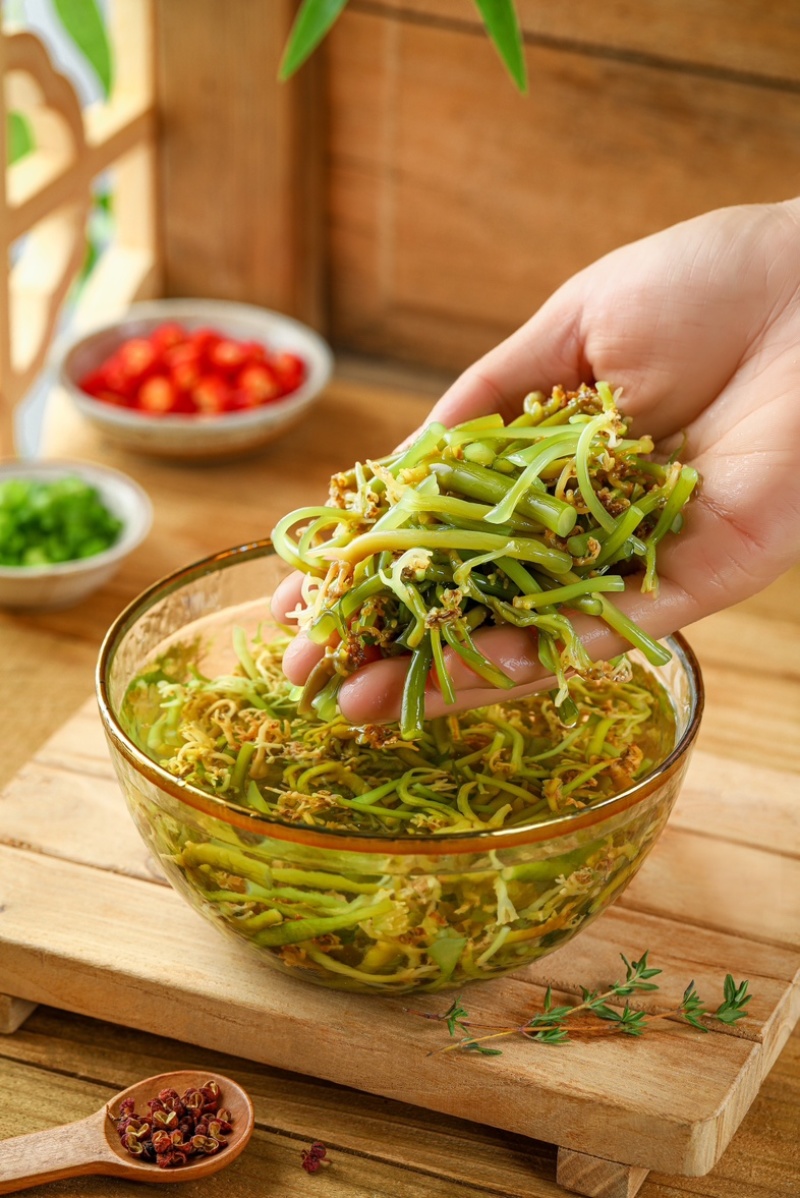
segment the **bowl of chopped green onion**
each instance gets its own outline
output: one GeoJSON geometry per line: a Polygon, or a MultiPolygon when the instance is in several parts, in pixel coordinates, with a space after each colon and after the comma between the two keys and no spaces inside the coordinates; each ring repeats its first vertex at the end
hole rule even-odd
{"type": "Polygon", "coordinates": [[[215,555],[157,582],[122,613],[108,632],[98,661],[97,690],[101,716],[121,790],[140,833],[176,890],[225,934],[248,946],[262,962],[303,981],[372,995],[444,990],[518,970],[567,943],[620,896],[658,840],[679,792],[700,721],[704,693],[697,660],[680,634],[660,643],[659,655],[632,648],[623,667],[570,680],[569,719],[554,691],[498,702],[478,710],[413,722],[411,732],[397,724],[351,726],[333,705],[314,710],[282,674],[281,659],[290,634],[269,617],[269,597],[291,567],[266,540],[215,555]]]}
{"type": "Polygon", "coordinates": [[[29,462],[10,460],[0,463],[0,607],[43,611],[68,607],[78,603],[109,580],[124,559],[145,539],[152,522],[152,505],[145,491],[132,479],[115,470],[89,462],[52,460],[29,462]]]}

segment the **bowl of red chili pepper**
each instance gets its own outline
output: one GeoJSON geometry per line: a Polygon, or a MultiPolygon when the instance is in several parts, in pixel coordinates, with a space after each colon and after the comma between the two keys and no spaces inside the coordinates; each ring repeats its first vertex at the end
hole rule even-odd
{"type": "Polygon", "coordinates": [[[79,411],[108,439],[125,448],[165,458],[196,460],[228,458],[259,450],[302,420],[320,396],[331,374],[333,358],[329,345],[314,330],[283,314],[252,305],[213,300],[167,299],[132,305],[122,319],[94,329],[62,345],[57,364],[59,381],[79,411]]]}

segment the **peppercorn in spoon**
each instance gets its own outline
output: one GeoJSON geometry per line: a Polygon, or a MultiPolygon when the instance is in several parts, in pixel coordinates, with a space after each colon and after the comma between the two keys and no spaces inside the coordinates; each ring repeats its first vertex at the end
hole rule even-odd
{"type": "Polygon", "coordinates": [[[0,1142],[0,1194],[7,1194],[43,1183],[81,1175],[101,1174],[143,1182],[189,1181],[211,1175],[236,1159],[247,1145],[254,1128],[254,1109],[248,1094],[230,1078],[198,1071],[181,1071],[154,1076],[137,1083],[116,1095],[100,1110],[82,1120],[0,1142]]]}

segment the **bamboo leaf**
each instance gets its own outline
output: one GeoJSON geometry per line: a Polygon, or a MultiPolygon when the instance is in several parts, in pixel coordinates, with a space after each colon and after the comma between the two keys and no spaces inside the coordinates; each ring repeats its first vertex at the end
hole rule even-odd
{"type": "Polygon", "coordinates": [[[65,30],[96,74],[106,97],[110,95],[112,84],[112,54],[105,23],[97,4],[97,0],[52,0],[55,10],[65,30]]]}
{"type": "Polygon", "coordinates": [[[521,93],[527,93],[527,72],[520,28],[513,0],[475,0],[487,31],[495,45],[513,80],[521,93]]]}
{"type": "Polygon", "coordinates": [[[7,154],[8,166],[18,161],[33,149],[35,145],[32,128],[27,118],[20,112],[12,111],[7,114],[7,154]]]}
{"type": "Polygon", "coordinates": [[[279,79],[283,81],[290,77],[306,60],[326,35],[344,8],[348,0],[304,0],[293,24],[279,67],[279,79]]]}

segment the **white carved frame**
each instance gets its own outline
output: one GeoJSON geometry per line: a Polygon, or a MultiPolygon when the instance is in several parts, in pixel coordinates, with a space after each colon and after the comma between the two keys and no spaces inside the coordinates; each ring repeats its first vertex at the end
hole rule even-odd
{"type": "Polygon", "coordinates": [[[71,83],[55,69],[42,42],[29,32],[0,32],[0,66],[3,82],[3,110],[0,122],[0,161],[7,161],[6,114],[13,110],[23,112],[33,128],[36,149],[5,171],[5,186],[0,192],[0,277],[0,457],[15,456],[15,410],[46,365],[61,307],[82,264],[93,179],[111,167],[114,171],[114,242],[101,258],[82,293],[74,323],[84,328],[122,311],[134,299],[160,294],[160,275],[155,184],[156,128],[153,0],[114,0],[111,12],[115,73],[110,101],[82,109],[71,83]],[[11,248],[25,234],[24,248],[11,265],[11,248]]]}

